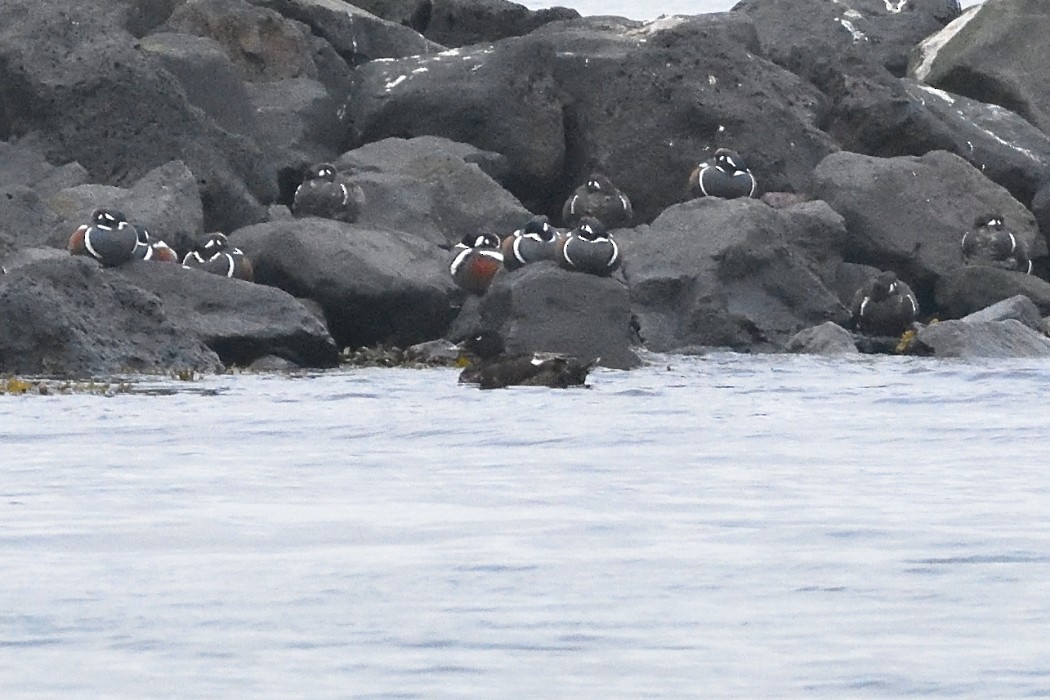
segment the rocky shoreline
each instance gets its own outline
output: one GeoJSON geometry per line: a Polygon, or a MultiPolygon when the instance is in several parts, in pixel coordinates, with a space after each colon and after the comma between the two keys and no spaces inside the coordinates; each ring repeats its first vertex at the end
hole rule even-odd
{"type": "Polygon", "coordinates": [[[431,346],[392,355],[413,363],[482,328],[497,330],[512,350],[543,350],[599,357],[606,367],[637,366],[639,348],[672,353],[719,347],[744,352],[898,352],[947,357],[1050,357],[1046,318],[1050,313],[1050,72],[1035,46],[1050,27],[1050,13],[1041,0],[1000,0],[961,12],[956,0],[741,1],[731,12],[639,22],[613,17],[581,17],[564,7],[534,12],[504,0],[92,0],[80,3],[0,1],[0,200],[0,374],[96,377],[131,372],[217,372],[232,367],[271,369],[334,367],[341,361],[387,362],[357,348],[431,346]],[[540,213],[559,224],[565,199],[595,171],[608,175],[633,203],[633,223],[613,231],[623,262],[611,277],[582,274],[545,261],[498,272],[485,295],[467,295],[449,274],[450,250],[466,235],[488,230],[504,237],[540,213]],[[207,232],[221,231],[253,261],[254,283],[146,260],[109,268],[65,250],[70,236],[99,207],[115,207],[184,257],[207,232]],[[892,270],[915,291],[919,320],[905,338],[865,338],[851,330],[854,294],[882,270],[892,270]],[[309,166],[332,162],[363,195],[352,221],[292,215],[293,197],[309,166]],[[745,155],[761,198],[694,198],[686,191],[690,172],[724,146],[745,155]],[[1032,263],[1032,273],[964,261],[961,237],[988,211],[996,214],[1032,263]]]}

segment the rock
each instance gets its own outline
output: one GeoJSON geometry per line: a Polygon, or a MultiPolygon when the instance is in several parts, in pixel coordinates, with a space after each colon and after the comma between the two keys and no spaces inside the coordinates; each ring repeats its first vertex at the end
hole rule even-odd
{"type": "Polygon", "coordinates": [[[247,254],[253,263],[256,282],[278,287],[296,296],[314,300],[323,307],[329,328],[339,347],[357,347],[383,344],[402,347],[442,336],[454,317],[453,301],[459,294],[446,268],[444,251],[410,234],[315,218],[258,224],[233,232],[229,239],[247,254]]]}
{"type": "Polygon", "coordinates": [[[988,321],[970,322],[954,320],[931,324],[917,333],[913,345],[914,351],[942,358],[1037,358],[1050,357],[1050,339],[1015,320],[1011,319],[1004,321],[988,321]]]}
{"type": "Polygon", "coordinates": [[[16,226],[6,225],[0,227],[0,260],[8,259],[17,251],[24,248],[43,246],[52,246],[65,248],[74,229],[64,229],[60,218],[56,215],[33,189],[23,185],[0,186],[0,222],[19,222],[16,226]],[[61,233],[64,230],[64,240],[61,233]]]}
{"type": "Polygon", "coordinates": [[[1003,321],[1013,319],[1036,331],[1041,331],[1045,330],[1043,319],[1038,307],[1027,297],[1023,295],[1016,295],[963,317],[962,321],[972,323],[994,321],[1003,321]]]}
{"type": "Polygon", "coordinates": [[[563,7],[535,10],[531,10],[519,4],[505,0],[431,0],[428,20],[419,31],[431,40],[448,47],[460,47],[465,45],[490,42],[509,37],[526,35],[539,27],[554,21],[577,19],[581,16],[577,11],[563,7]]]}
{"type": "Polygon", "coordinates": [[[296,78],[318,79],[319,73],[312,56],[314,47],[310,30],[301,23],[286,18],[276,11],[263,7],[257,7],[244,0],[192,0],[177,7],[162,28],[168,31],[211,38],[221,45],[236,69],[241,79],[252,82],[268,82],[296,78]]]}
{"type": "MultiPolygon", "coordinates": [[[[341,139],[335,104],[325,87],[315,80],[307,78],[295,78],[285,80],[250,84],[246,87],[255,112],[259,133],[258,144],[267,153],[278,172],[289,170],[297,171],[304,165],[330,161],[338,153],[341,139]]],[[[294,188],[288,193],[281,191],[278,201],[290,203],[294,188]]]]}
{"type": "Polygon", "coordinates": [[[935,286],[936,302],[942,318],[960,318],[1017,295],[1023,295],[1031,300],[1043,315],[1050,314],[1050,283],[1034,276],[996,268],[972,266],[959,268],[941,277],[935,286]]]}
{"type": "Polygon", "coordinates": [[[946,148],[975,166],[988,178],[1005,188],[1022,204],[1029,205],[1042,184],[1050,165],[1050,137],[1013,112],[993,104],[987,104],[945,92],[911,80],[902,80],[901,84],[908,95],[921,102],[923,107],[943,124],[945,132],[951,135],[952,143],[946,148]]]}
{"type": "Polygon", "coordinates": [[[859,353],[851,333],[835,323],[829,321],[817,326],[802,330],[790,339],[787,345],[789,351],[798,353],[831,356],[855,355],[859,353]]]}
{"type": "Polygon", "coordinates": [[[522,226],[532,215],[521,203],[482,170],[482,164],[499,171],[498,155],[438,137],[427,136],[408,139],[389,138],[344,154],[335,164],[340,171],[360,171],[351,181],[363,187],[366,202],[358,218],[358,224],[391,228],[419,236],[441,247],[448,248],[460,242],[466,233],[486,230],[505,235],[522,226]]]}
{"type": "Polygon", "coordinates": [[[481,328],[497,331],[506,340],[507,352],[554,352],[590,359],[598,358],[602,366],[618,369],[629,369],[639,365],[640,361],[631,348],[631,319],[629,293],[626,287],[616,279],[563,270],[549,262],[537,262],[514,271],[499,273],[480,303],[481,328]]]}
{"type": "Polygon", "coordinates": [[[1034,196],[1031,203],[1031,209],[1036,219],[1039,231],[1043,238],[1050,242],[1050,180],[1045,185],[1041,186],[1034,196]]]}
{"type": "Polygon", "coordinates": [[[178,79],[190,104],[202,110],[223,130],[254,139],[258,134],[254,110],[243,82],[221,44],[212,39],[176,33],[156,33],[142,39],[140,46],[155,57],[165,69],[178,79]]]}
{"type": "Polygon", "coordinates": [[[0,373],[57,375],[82,378],[132,372],[163,372],[183,370],[202,372],[221,372],[223,367],[217,355],[195,336],[186,334],[167,317],[160,299],[85,257],[66,256],[60,259],[44,260],[24,265],[0,277],[0,373]]]}
{"type": "Polygon", "coordinates": [[[442,53],[368,64],[359,68],[343,114],[349,143],[360,144],[392,136],[438,135],[505,155],[511,166],[507,187],[530,209],[556,217],[569,192],[593,171],[604,172],[630,197],[638,220],[649,221],[663,208],[682,199],[690,171],[720,146],[732,146],[744,155],[764,190],[807,190],[815,163],[837,147],[817,126],[822,97],[810,84],[748,51],[758,46],[752,24],[738,12],[666,19],[645,24],[612,18],[592,18],[547,24],[526,36],[442,53]]]}
{"type": "Polygon", "coordinates": [[[15,186],[23,186],[32,190],[40,196],[46,196],[66,187],[72,187],[87,182],[88,174],[80,164],[75,162],[56,167],[50,163],[36,150],[17,144],[12,144],[0,141],[0,190],[15,186]]]}
{"type": "Polygon", "coordinates": [[[801,212],[793,208],[777,210],[753,199],[721,200],[705,197],[669,208],[650,225],[615,232],[622,249],[624,274],[630,288],[632,306],[640,325],[640,335],[649,349],[663,352],[694,345],[728,347],[738,349],[783,349],[796,332],[828,320],[845,325],[850,314],[820,276],[839,255],[845,235],[841,218],[820,202],[805,203],[801,212]],[[822,259],[807,251],[822,248],[822,259]]]}
{"type": "Polygon", "coordinates": [[[1050,28],[1050,13],[1042,0],[1001,0],[991,3],[985,3],[965,22],[945,30],[951,37],[936,39],[938,48],[927,45],[923,56],[913,63],[912,73],[914,77],[935,87],[983,102],[996,104],[1015,112],[1046,133],[1050,133],[1050,58],[1043,52],[1030,50],[1031,46],[1040,45],[1050,28]]]}
{"type": "Polygon", "coordinates": [[[166,242],[182,257],[194,246],[198,237],[204,233],[204,214],[198,188],[193,173],[180,161],[172,161],[150,171],[129,189],[100,185],[84,185],[61,191],[48,200],[48,205],[58,217],[58,223],[52,225],[49,237],[39,243],[65,248],[69,237],[79,225],[88,221],[92,212],[99,207],[115,208],[123,212],[131,223],[146,226],[152,237],[166,242]]]}
{"type": "Polygon", "coordinates": [[[957,156],[939,151],[919,157],[878,158],[843,152],[830,155],[816,168],[814,195],[824,200],[845,218],[849,233],[844,252],[846,260],[894,271],[914,288],[922,308],[931,308],[933,286],[938,278],[962,267],[961,238],[981,211],[1000,211],[1009,228],[1026,242],[1033,257],[1046,255],[1046,241],[1038,236],[1033,216],[1004,189],[988,180],[976,169],[957,156]]]}
{"type": "Polygon", "coordinates": [[[354,66],[378,59],[436,53],[442,51],[445,47],[426,39],[413,29],[384,20],[354,5],[335,0],[253,0],[253,4],[274,10],[286,17],[306,24],[314,34],[326,40],[347,63],[354,66]]]}
{"type": "Polygon", "coordinates": [[[188,101],[184,92],[151,54],[137,47],[135,38],[120,28],[127,5],[109,0],[90,0],[78,4],[40,3],[33,0],[0,0],[0,12],[6,20],[0,30],[0,84],[5,85],[0,132],[0,139],[25,138],[51,162],[80,162],[95,182],[126,187],[151,169],[175,159],[184,160],[196,177],[210,228],[225,228],[260,219],[264,212],[258,200],[268,201],[274,197],[274,177],[250,141],[224,131],[188,101]]]}
{"type": "Polygon", "coordinates": [[[338,363],[338,349],[323,323],[297,300],[283,290],[162,263],[137,263],[116,268],[115,272],[132,284],[156,295],[167,318],[184,336],[196,338],[213,350],[225,365],[247,366],[266,356],[279,357],[300,367],[335,367],[338,363]]]}
{"type": "Polygon", "coordinates": [[[405,358],[407,362],[429,365],[453,365],[461,353],[456,345],[444,338],[434,340],[416,344],[405,349],[405,358]]]}
{"type": "Polygon", "coordinates": [[[851,0],[847,3],[788,0],[742,0],[732,9],[752,17],[759,36],[763,55],[782,65],[789,64],[793,52],[802,47],[818,46],[823,54],[848,56],[880,66],[898,76],[904,75],[911,49],[926,36],[941,29],[960,14],[959,0],[851,0]]]}

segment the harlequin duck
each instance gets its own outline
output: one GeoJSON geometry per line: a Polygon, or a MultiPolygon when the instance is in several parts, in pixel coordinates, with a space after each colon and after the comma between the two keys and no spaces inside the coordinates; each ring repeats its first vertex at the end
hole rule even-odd
{"type": "Polygon", "coordinates": [[[350,223],[356,221],[365,203],[365,195],[360,186],[349,181],[330,163],[321,163],[308,170],[305,181],[299,185],[294,194],[292,212],[298,217],[313,216],[332,219],[350,223]]]}
{"type": "Polygon", "coordinates": [[[133,252],[134,256],[143,260],[151,260],[161,262],[178,262],[178,258],[177,253],[162,240],[152,238],[147,229],[143,226],[135,226],[137,233],[137,241],[136,246],[133,252]]]}
{"type": "Polygon", "coordinates": [[[557,262],[564,268],[599,275],[608,275],[618,268],[621,261],[619,248],[600,220],[593,217],[584,217],[579,224],[557,243],[557,262]]]}
{"type": "Polygon", "coordinates": [[[555,388],[564,388],[584,385],[588,373],[598,361],[585,362],[575,357],[547,353],[523,354],[505,354],[504,342],[500,334],[490,331],[483,331],[459,344],[459,348],[473,362],[462,370],[459,379],[461,383],[476,384],[482,389],[503,388],[509,386],[543,386],[555,388]]]}
{"type": "Polygon", "coordinates": [[[533,218],[521,229],[506,237],[501,244],[504,266],[509,270],[515,270],[527,264],[541,260],[553,260],[556,252],[556,245],[560,235],[559,231],[549,224],[549,219],[545,216],[538,216],[533,218]]]}
{"type": "Polygon", "coordinates": [[[709,196],[727,198],[754,197],[757,189],[757,183],[742,157],[735,151],[719,147],[712,158],[698,165],[692,172],[689,179],[688,190],[692,197],[709,196]]]}
{"type": "Polygon", "coordinates": [[[916,298],[910,287],[892,271],[885,271],[878,274],[856,292],[853,304],[852,315],[855,327],[858,331],[867,335],[890,336],[897,336],[902,334],[916,318],[918,311],[918,306],[916,298]]]}
{"type": "Polygon", "coordinates": [[[975,220],[973,229],[963,235],[961,243],[963,260],[967,265],[995,267],[1008,270],[1018,271],[1029,274],[1033,268],[1026,243],[1004,227],[1004,220],[1001,214],[996,213],[978,216],[975,220]]]}
{"type": "Polygon", "coordinates": [[[503,265],[503,256],[500,250],[500,239],[495,233],[482,232],[475,234],[468,234],[453,249],[454,254],[449,268],[453,279],[458,286],[471,293],[480,295],[485,293],[494,275],[503,265]]]}
{"type": "Polygon", "coordinates": [[[197,247],[186,255],[183,261],[183,267],[201,269],[208,272],[252,282],[253,274],[251,263],[239,248],[231,247],[227,238],[223,233],[212,233],[207,235],[197,247]]]}
{"type": "Polygon", "coordinates": [[[574,226],[585,217],[595,217],[611,228],[629,226],[634,212],[629,198],[614,185],[609,178],[601,174],[592,174],[586,183],[577,188],[564,204],[562,212],[562,222],[564,226],[574,226]]]}
{"type": "Polygon", "coordinates": [[[138,231],[127,220],[123,213],[114,209],[99,208],[93,212],[90,224],[81,225],[72,235],[68,244],[69,252],[74,255],[84,255],[92,257],[105,266],[117,266],[125,263],[134,258],[138,242],[138,231]]]}

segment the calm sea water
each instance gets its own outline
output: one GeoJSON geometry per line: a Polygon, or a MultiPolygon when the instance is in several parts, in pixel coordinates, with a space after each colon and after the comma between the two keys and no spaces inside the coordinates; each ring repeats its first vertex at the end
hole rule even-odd
{"type": "Polygon", "coordinates": [[[596,371],[590,389],[481,391],[457,385],[455,370],[355,370],[299,378],[241,375],[162,385],[181,390],[173,396],[0,396],[0,685],[2,698],[321,698],[1050,697],[1050,530],[1045,397],[1050,391],[1050,363],[970,364],[887,358],[853,360],[717,355],[701,358],[656,356],[640,371],[596,371]]]}
{"type": "MultiPolygon", "coordinates": [[[[533,9],[539,9],[556,5],[577,9],[582,15],[613,15],[642,20],[652,19],[662,14],[694,14],[710,12],[727,11],[737,4],[737,0],[524,0],[521,4],[533,9]]],[[[979,3],[984,0],[961,0],[961,6],[965,8],[979,3]]]]}

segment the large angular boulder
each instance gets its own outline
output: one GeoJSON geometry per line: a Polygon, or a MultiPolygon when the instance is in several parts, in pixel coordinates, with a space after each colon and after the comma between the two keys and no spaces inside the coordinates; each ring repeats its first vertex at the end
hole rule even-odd
{"type": "Polygon", "coordinates": [[[0,276],[0,373],[61,375],[81,378],[132,372],[164,372],[176,370],[215,372],[224,369],[218,356],[195,335],[186,333],[168,318],[158,297],[87,258],[66,256],[27,264],[0,276]]]}
{"type": "Polygon", "coordinates": [[[319,78],[319,72],[313,57],[313,38],[308,28],[301,23],[284,17],[274,10],[255,6],[245,0],[191,0],[178,6],[161,28],[165,31],[196,35],[213,39],[221,45],[237,70],[240,77],[247,81],[267,82],[295,78],[319,78]]]}
{"type": "Polygon", "coordinates": [[[946,28],[947,37],[938,39],[933,45],[926,47],[922,60],[913,63],[911,75],[935,87],[983,102],[996,104],[1017,113],[1046,133],[1050,133],[1050,57],[1046,52],[1031,49],[1041,45],[1050,29],[1050,6],[1043,0],[998,0],[982,4],[964,23],[946,28]]]}
{"type": "MultiPolygon", "coordinates": [[[[298,172],[302,165],[332,160],[339,151],[341,137],[335,102],[322,84],[316,80],[308,78],[292,78],[284,80],[248,84],[247,91],[254,109],[258,130],[257,142],[278,169],[278,182],[282,182],[280,173],[289,170],[298,172]]],[[[286,192],[282,188],[278,201],[290,204],[294,190],[286,192]]]]}
{"type": "Polygon", "coordinates": [[[506,339],[508,352],[555,352],[597,360],[601,366],[618,369],[629,369],[640,365],[640,360],[631,348],[633,337],[629,293],[625,285],[617,279],[563,270],[550,262],[537,262],[514,271],[499,274],[479,303],[480,328],[496,330],[506,339]]]}
{"type": "Polygon", "coordinates": [[[745,13],[753,19],[759,35],[763,55],[783,65],[790,63],[793,53],[802,48],[818,47],[822,53],[851,56],[882,67],[899,77],[904,74],[912,47],[928,35],[941,29],[960,14],[959,0],[850,0],[846,2],[824,2],[817,0],[742,0],[733,7],[734,11],[745,13]]]}
{"type": "Polygon", "coordinates": [[[952,320],[931,324],[918,332],[911,347],[912,352],[944,358],[992,358],[1009,359],[1050,357],[1050,339],[1016,320],[1011,319],[1004,321],[972,321],[952,320]]]}
{"type": "Polygon", "coordinates": [[[23,185],[0,186],[0,221],[17,222],[17,225],[0,226],[0,265],[21,249],[46,245],[64,248],[74,229],[64,230],[62,219],[53,212],[35,190],[23,185]],[[64,238],[60,232],[65,231],[64,238]]]}
{"type": "Polygon", "coordinates": [[[984,177],[979,170],[953,154],[937,151],[918,157],[879,158],[844,152],[829,155],[816,169],[814,195],[825,201],[845,218],[848,234],[844,252],[846,260],[895,271],[912,286],[924,308],[929,307],[937,279],[963,266],[960,240],[978,215],[995,211],[1003,215],[1010,229],[1027,243],[1033,257],[1047,255],[1046,240],[1038,236],[1033,215],[1003,188],[984,177]]]}
{"type": "Polygon", "coordinates": [[[517,199],[497,183],[484,169],[501,170],[502,156],[438,137],[425,136],[411,139],[392,138],[369,144],[344,154],[335,163],[341,169],[359,173],[351,180],[362,187],[366,201],[356,223],[394,229],[417,235],[443,248],[448,248],[460,242],[465,235],[483,230],[505,235],[522,226],[532,216],[517,199]]]}
{"type": "Polygon", "coordinates": [[[127,5],[107,0],[91,0],[71,5],[20,0],[1,0],[0,13],[6,19],[0,29],[0,138],[20,137],[35,143],[50,162],[81,162],[94,182],[126,186],[157,166],[174,159],[183,159],[195,175],[211,227],[225,228],[264,216],[259,200],[267,201],[274,196],[274,177],[251,141],[224,131],[188,101],[185,92],[153,56],[137,47],[136,39],[121,28],[119,10],[127,5]]]}
{"type": "Polygon", "coordinates": [[[342,0],[251,0],[252,4],[273,10],[284,16],[303,23],[316,35],[326,40],[349,65],[359,65],[376,59],[408,56],[442,51],[445,47],[427,39],[411,28],[385,20],[342,0]]]}
{"type": "MultiPolygon", "coordinates": [[[[23,186],[31,189],[40,196],[47,196],[58,190],[86,183],[89,179],[86,170],[78,163],[72,162],[59,166],[51,165],[38,150],[21,145],[0,141],[0,188],[15,186],[23,186]]],[[[18,219],[3,218],[4,221],[14,221],[18,219]]]]}
{"type": "Polygon", "coordinates": [[[549,23],[526,36],[437,54],[369,64],[359,69],[344,114],[349,142],[359,144],[391,136],[438,135],[504,154],[511,164],[510,190],[531,210],[556,214],[570,192],[596,169],[605,172],[631,198],[638,220],[651,220],[661,209],[684,198],[689,172],[719,146],[732,146],[745,155],[764,189],[806,189],[817,161],[837,147],[818,127],[821,94],[804,80],[755,55],[757,40],[751,21],[737,12],[668,18],[645,24],[611,17],[549,23]]]}
{"type": "Polygon", "coordinates": [[[327,219],[304,218],[259,224],[233,232],[229,239],[252,259],[256,282],[278,287],[296,296],[317,302],[323,309],[329,328],[339,347],[355,347],[382,344],[403,347],[442,336],[454,317],[453,302],[459,295],[446,266],[447,253],[411,234],[343,223],[327,219]]]}
{"type": "Polygon", "coordinates": [[[937,281],[935,289],[935,301],[941,318],[960,318],[1017,295],[1023,295],[1032,301],[1043,315],[1050,315],[1050,283],[1033,275],[1025,275],[1018,272],[980,266],[958,268],[940,277],[937,281]]]}
{"type": "Polygon", "coordinates": [[[820,201],[778,211],[754,200],[697,199],[669,208],[650,225],[616,232],[623,251],[624,274],[630,288],[632,308],[640,326],[640,334],[648,348],[662,352],[689,346],[720,346],[738,349],[783,349],[799,330],[828,321],[845,324],[850,314],[820,275],[833,268],[845,235],[842,219],[820,201]]]}
{"type": "Polygon", "coordinates": [[[301,367],[335,367],[338,363],[338,348],[321,320],[309,311],[296,299],[282,290],[170,264],[143,262],[115,268],[113,273],[158,297],[166,318],[185,336],[198,339],[217,354],[225,365],[247,366],[259,358],[278,357],[301,367]]]}
{"type": "Polygon", "coordinates": [[[1001,321],[1012,319],[1020,322],[1033,330],[1042,331],[1046,330],[1046,326],[1038,307],[1027,297],[1023,295],[1015,295],[964,317],[960,320],[968,322],[1001,321]]]}
{"type": "Polygon", "coordinates": [[[860,354],[853,336],[849,331],[830,321],[801,331],[791,338],[787,346],[787,351],[803,354],[810,354],[835,357],[856,355],[860,354]]]}

